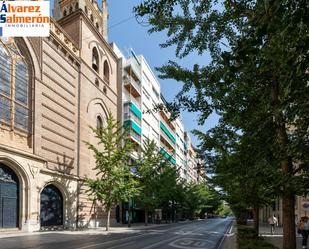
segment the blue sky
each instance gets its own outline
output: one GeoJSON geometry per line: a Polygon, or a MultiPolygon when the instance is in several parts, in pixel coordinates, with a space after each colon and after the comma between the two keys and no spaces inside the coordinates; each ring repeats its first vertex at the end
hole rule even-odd
{"type": "MultiPolygon", "coordinates": [[[[124,53],[131,47],[137,54],[143,54],[146,59],[155,72],[156,73],[154,68],[163,65],[169,60],[174,60],[184,66],[191,67],[194,63],[205,64],[209,62],[208,56],[199,56],[195,54],[189,56],[181,61],[175,57],[175,50],[171,47],[163,49],[159,47],[159,44],[165,41],[166,37],[164,33],[154,33],[150,34],[147,32],[148,28],[143,26],[136,21],[132,10],[134,6],[141,2],[141,0],[108,0],[109,18],[109,42],[115,42],[124,53]]],[[[212,127],[216,124],[218,119],[217,115],[212,115],[207,121],[204,126],[200,127],[198,126],[196,121],[197,113],[193,113],[183,112],[182,115],[186,131],[190,131],[194,129],[198,129],[204,131],[212,127]]],[[[161,90],[166,99],[169,101],[173,100],[173,99],[181,87],[181,84],[171,80],[160,80],[161,86],[161,90]]],[[[197,145],[198,143],[197,139],[192,137],[193,144],[197,145]]]]}

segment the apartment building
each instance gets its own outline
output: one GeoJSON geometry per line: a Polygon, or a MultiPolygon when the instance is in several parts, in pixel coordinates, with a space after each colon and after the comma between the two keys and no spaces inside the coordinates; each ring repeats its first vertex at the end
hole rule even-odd
{"type": "Polygon", "coordinates": [[[95,1],[83,0],[66,0],[59,3],[55,1],[55,19],[51,20],[50,38],[0,38],[0,193],[0,229],[8,229],[17,228],[24,231],[33,231],[55,227],[95,226],[103,224],[105,217],[100,207],[88,199],[83,183],[85,177],[95,177],[93,170],[95,160],[83,141],[97,142],[89,126],[95,127],[103,124],[108,111],[117,117],[117,102],[120,89],[117,84],[119,81],[119,60],[107,41],[107,5],[105,0],[100,7],[95,1]]]}
{"type": "Polygon", "coordinates": [[[155,141],[158,146],[160,151],[174,166],[180,170],[181,177],[188,181],[197,181],[196,167],[197,162],[195,158],[196,154],[191,142],[189,134],[185,131],[183,123],[181,118],[172,121],[166,107],[159,111],[153,109],[159,104],[166,106],[166,101],[160,90],[160,84],[143,55],[137,55],[131,50],[127,51],[127,58],[113,42],[112,47],[119,58],[122,58],[123,76],[122,96],[123,106],[123,113],[121,117],[125,126],[130,126],[130,133],[132,141],[136,143],[136,151],[132,154],[135,159],[140,151],[140,148],[147,139],[155,141]]]}
{"type": "MultiPolygon", "coordinates": [[[[135,150],[132,154],[132,160],[137,158],[145,141],[152,140],[156,142],[160,152],[175,168],[179,169],[182,178],[189,182],[193,181],[197,183],[197,176],[192,172],[197,168],[193,164],[195,154],[191,153],[191,162],[187,163],[187,153],[185,145],[185,136],[190,136],[185,132],[181,118],[171,121],[169,112],[164,108],[159,111],[154,109],[158,104],[167,105],[160,89],[160,84],[148,63],[143,55],[136,55],[133,50],[126,51],[127,57],[113,42],[112,46],[116,54],[122,61],[122,75],[123,80],[122,87],[122,115],[118,116],[123,123],[125,127],[129,127],[130,136],[135,145],[135,150]]],[[[132,211],[132,221],[141,221],[144,217],[142,208],[140,211],[133,199],[130,204],[132,211]]],[[[126,222],[128,218],[128,211],[129,203],[122,205],[122,221],[126,222]]],[[[191,139],[188,144],[192,151],[191,139]]]]}

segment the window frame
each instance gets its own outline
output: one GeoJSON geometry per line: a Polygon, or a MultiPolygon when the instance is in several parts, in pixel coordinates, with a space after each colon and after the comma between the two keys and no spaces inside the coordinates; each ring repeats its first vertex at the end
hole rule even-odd
{"type": "Polygon", "coordinates": [[[9,80],[10,90],[9,96],[5,94],[4,91],[0,91],[0,98],[9,101],[9,109],[8,113],[9,119],[10,120],[0,119],[0,124],[5,127],[9,127],[10,131],[18,130],[19,131],[30,134],[32,133],[32,113],[31,98],[32,94],[31,89],[31,84],[30,63],[26,59],[20,52],[13,38],[9,38],[6,42],[0,39],[0,45],[6,52],[8,61],[10,61],[9,70],[10,70],[8,82],[9,80]],[[18,112],[18,107],[20,108],[19,110],[24,110],[24,113],[20,112],[22,116],[21,117],[25,119],[25,122],[17,122],[16,116],[18,112]],[[24,69],[24,75],[18,74],[18,65],[21,65],[24,69]],[[17,93],[18,89],[21,89],[18,94],[17,93]],[[25,101],[21,100],[24,96],[25,101]],[[19,99],[15,98],[19,95],[19,99]],[[18,85],[18,83],[22,83],[18,85]]]}

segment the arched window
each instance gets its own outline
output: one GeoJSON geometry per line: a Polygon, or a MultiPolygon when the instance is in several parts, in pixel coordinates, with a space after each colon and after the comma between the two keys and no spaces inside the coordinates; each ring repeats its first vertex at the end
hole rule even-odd
{"type": "Polygon", "coordinates": [[[67,12],[68,11],[64,10],[63,15],[63,17],[67,16],[67,12]]]}
{"type": "Polygon", "coordinates": [[[73,9],[72,5],[69,9],[69,10],[70,15],[73,11],[73,9]]]}
{"type": "MultiPolygon", "coordinates": [[[[79,6],[78,2],[76,3],[75,4],[75,10],[78,10],[79,6]]],[[[86,8],[86,7],[85,6],[85,8],[86,8]]]]}
{"type": "Polygon", "coordinates": [[[85,8],[85,13],[88,14],[88,9],[86,5],[85,8]]]}
{"type": "Polygon", "coordinates": [[[92,68],[97,72],[99,72],[99,57],[97,49],[94,47],[92,51],[92,68]]]}
{"type": "Polygon", "coordinates": [[[103,122],[101,117],[99,116],[97,116],[97,129],[102,129],[103,127],[103,122]]]}
{"type": "Polygon", "coordinates": [[[92,13],[90,16],[91,21],[94,22],[94,19],[92,13]]]}
{"type": "Polygon", "coordinates": [[[29,92],[29,80],[28,65],[24,58],[20,53],[13,39],[9,39],[6,41],[0,39],[0,123],[4,123],[12,129],[17,128],[26,131],[30,131],[29,118],[30,109],[29,92]]]}
{"type": "Polygon", "coordinates": [[[100,24],[96,23],[96,28],[99,29],[99,25],[100,24]]]}
{"type": "Polygon", "coordinates": [[[107,60],[105,60],[104,63],[104,78],[107,83],[109,83],[110,77],[110,73],[109,66],[107,60]]]}
{"type": "Polygon", "coordinates": [[[95,82],[95,84],[98,88],[100,84],[99,85],[99,81],[96,77],[95,82]]]}

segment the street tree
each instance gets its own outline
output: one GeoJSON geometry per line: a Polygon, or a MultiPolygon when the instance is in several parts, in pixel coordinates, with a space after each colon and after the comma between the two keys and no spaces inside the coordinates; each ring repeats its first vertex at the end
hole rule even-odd
{"type": "Polygon", "coordinates": [[[205,151],[210,151],[204,154],[205,158],[204,160],[208,165],[208,173],[213,174],[213,177],[209,179],[210,183],[220,186],[223,198],[229,203],[240,223],[245,223],[249,209],[253,211],[254,226],[257,236],[259,225],[259,208],[269,205],[277,196],[282,195],[280,187],[284,180],[280,171],[274,166],[278,163],[273,155],[271,151],[270,142],[274,137],[272,131],[267,134],[263,134],[267,137],[259,137],[254,140],[248,140],[247,136],[237,134],[229,130],[222,131],[223,127],[217,127],[210,130],[210,132],[206,135],[202,133],[196,132],[202,142],[200,147],[205,151]]]}
{"type": "MultiPolygon", "coordinates": [[[[305,192],[304,183],[308,177],[308,115],[309,111],[308,62],[309,40],[308,42],[309,7],[306,0],[294,1],[290,0],[282,1],[224,0],[220,1],[212,0],[146,0],[134,9],[139,16],[147,19],[151,26],[150,32],[166,31],[168,38],[162,47],[176,45],[176,55],[181,58],[193,52],[201,54],[209,52],[212,61],[206,65],[194,65],[192,69],[184,68],[175,62],[171,61],[159,69],[162,78],[171,78],[183,83],[183,88],[177,96],[175,106],[185,108],[190,111],[200,112],[199,123],[203,124],[210,114],[215,110],[221,117],[219,125],[231,128],[238,134],[254,141],[260,136],[265,137],[265,128],[269,128],[275,138],[269,145],[274,164],[272,172],[277,171],[282,180],[279,188],[282,194],[283,212],[283,249],[296,249],[296,241],[294,223],[294,194],[305,192]]],[[[260,148],[253,146],[253,151],[260,148]]]]}
{"type": "Polygon", "coordinates": [[[92,151],[95,158],[96,164],[93,169],[96,173],[96,179],[89,178],[85,181],[88,188],[88,193],[94,200],[99,202],[103,205],[107,213],[106,230],[107,232],[109,230],[111,209],[117,204],[123,201],[127,201],[138,194],[139,192],[138,182],[135,176],[131,173],[130,155],[133,149],[133,146],[127,132],[113,117],[112,113],[109,112],[104,126],[96,129],[91,128],[97,140],[97,144],[91,144],[87,141],[88,148],[92,151]]]}
{"type": "Polygon", "coordinates": [[[212,189],[205,183],[201,183],[189,182],[185,187],[185,206],[189,213],[189,219],[193,219],[197,217],[203,216],[205,213],[213,215],[216,214],[222,202],[220,199],[220,197],[217,192],[212,189]]]}
{"type": "Polygon", "coordinates": [[[166,221],[171,218],[173,222],[177,218],[175,217],[176,213],[177,204],[181,202],[181,198],[182,196],[180,192],[181,186],[182,181],[180,181],[179,171],[167,158],[161,161],[159,168],[158,183],[157,196],[156,194],[157,199],[156,203],[158,208],[162,209],[166,221]]]}
{"type": "Polygon", "coordinates": [[[148,225],[148,211],[154,211],[158,186],[158,181],[159,171],[160,165],[163,159],[162,154],[158,150],[156,143],[154,141],[146,140],[142,148],[142,152],[137,162],[137,172],[141,188],[141,192],[139,196],[139,201],[144,208],[145,214],[145,225],[148,225]]]}

